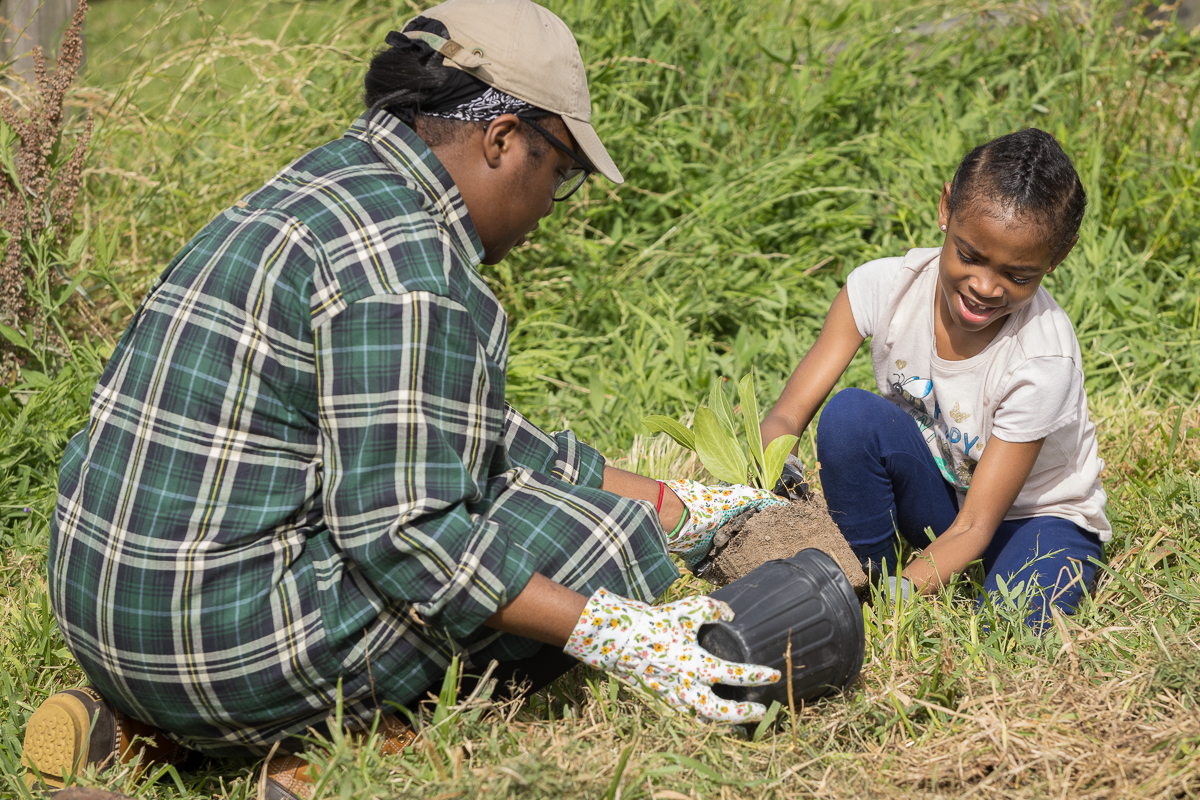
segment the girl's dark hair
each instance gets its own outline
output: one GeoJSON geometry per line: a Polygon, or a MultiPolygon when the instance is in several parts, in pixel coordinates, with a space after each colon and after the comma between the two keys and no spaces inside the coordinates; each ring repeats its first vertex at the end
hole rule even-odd
{"type": "Polygon", "coordinates": [[[975,148],[963,158],[954,175],[949,201],[949,214],[966,216],[984,211],[977,204],[984,199],[1020,219],[1042,225],[1050,236],[1055,257],[1067,249],[1079,229],[1087,203],[1086,194],[1071,161],[1052,135],[1035,128],[1029,128],[997,138],[975,148]]]}

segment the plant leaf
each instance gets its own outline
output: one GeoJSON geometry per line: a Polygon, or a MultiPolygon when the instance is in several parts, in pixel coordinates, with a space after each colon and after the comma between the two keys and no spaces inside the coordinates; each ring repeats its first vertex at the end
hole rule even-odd
{"type": "Polygon", "coordinates": [[[42,372],[27,368],[20,369],[22,379],[31,386],[35,388],[44,388],[51,385],[51,379],[42,372]]]}
{"type": "Polygon", "coordinates": [[[643,418],[642,423],[653,432],[665,433],[683,447],[691,451],[696,451],[695,437],[692,431],[674,419],[663,415],[651,415],[643,418]]]}
{"type": "Polygon", "coordinates": [[[769,490],[773,489],[781,476],[787,456],[799,440],[797,436],[788,434],[779,437],[770,442],[766,447],[763,479],[764,483],[763,487],[769,490]]]}
{"type": "Polygon", "coordinates": [[[702,407],[696,410],[694,425],[696,450],[704,466],[713,477],[725,482],[739,484],[745,483],[747,479],[747,461],[732,433],[725,429],[712,409],[702,407]]]}
{"type": "Polygon", "coordinates": [[[718,421],[731,436],[736,432],[733,411],[726,394],[723,389],[723,379],[718,375],[714,375],[710,384],[709,407],[714,413],[718,421]]]}
{"type": "Polygon", "coordinates": [[[17,330],[0,323],[0,334],[15,346],[36,356],[36,352],[22,334],[17,330]]]}
{"type": "Polygon", "coordinates": [[[65,264],[72,265],[77,264],[80,260],[90,235],[90,229],[86,228],[75,236],[69,246],[65,264]]]}
{"type": "Polygon", "coordinates": [[[765,458],[759,425],[760,416],[755,391],[753,369],[741,379],[738,387],[746,438],[749,444],[750,450],[762,488],[769,489],[773,488],[774,483],[765,486],[765,458]]]}

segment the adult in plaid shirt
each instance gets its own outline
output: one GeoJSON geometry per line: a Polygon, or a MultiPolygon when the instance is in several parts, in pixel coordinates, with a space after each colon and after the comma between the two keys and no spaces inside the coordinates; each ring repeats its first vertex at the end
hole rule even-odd
{"type": "Polygon", "coordinates": [[[544,684],[580,659],[709,718],[750,719],[762,709],[719,702],[707,689],[713,680],[762,682],[776,675],[719,662],[694,646],[696,627],[724,612],[715,601],[662,611],[648,605],[678,577],[667,549],[702,553],[720,519],[770,497],[746,486],[711,490],[683,480],[668,485],[615,469],[568,431],[548,436],[504,403],[507,316],[474,267],[499,261],[596,170],[617,183],[622,178],[592,129],[584,68],[573,39],[559,18],[526,0],[450,0],[391,35],[366,77],[368,111],[339,139],[307,154],[212,221],[169,265],[138,310],[94,392],[89,426],[72,439],[64,459],[48,564],[54,611],[92,687],[54,695],[33,715],[24,744],[30,781],[48,781],[109,752],[120,761],[135,719],[161,729],[170,741],[217,756],[262,752],[328,718],[341,691],[347,719],[369,725],[382,702],[414,702],[439,683],[453,655],[478,674],[494,659],[505,676],[544,684]]]}

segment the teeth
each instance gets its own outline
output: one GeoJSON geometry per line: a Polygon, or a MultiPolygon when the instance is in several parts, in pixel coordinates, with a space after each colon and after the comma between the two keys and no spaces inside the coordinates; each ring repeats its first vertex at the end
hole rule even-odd
{"type": "Polygon", "coordinates": [[[985,314],[993,310],[989,307],[979,305],[973,302],[964,296],[963,299],[964,305],[971,311],[980,315],[985,314]]]}

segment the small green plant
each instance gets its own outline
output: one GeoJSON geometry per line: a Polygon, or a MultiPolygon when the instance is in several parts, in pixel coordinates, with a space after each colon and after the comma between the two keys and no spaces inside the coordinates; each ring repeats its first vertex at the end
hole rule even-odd
{"type": "Polygon", "coordinates": [[[770,442],[764,450],[759,426],[760,418],[752,371],[739,380],[738,387],[745,443],[739,441],[736,430],[735,413],[722,387],[723,380],[716,375],[711,382],[708,405],[699,407],[695,412],[692,430],[674,419],[661,415],[651,415],[643,418],[643,423],[653,431],[665,433],[682,446],[697,453],[706,470],[718,480],[730,483],[749,483],[764,489],[772,489],[781,476],[787,456],[799,439],[794,435],[784,435],[770,442]]]}

